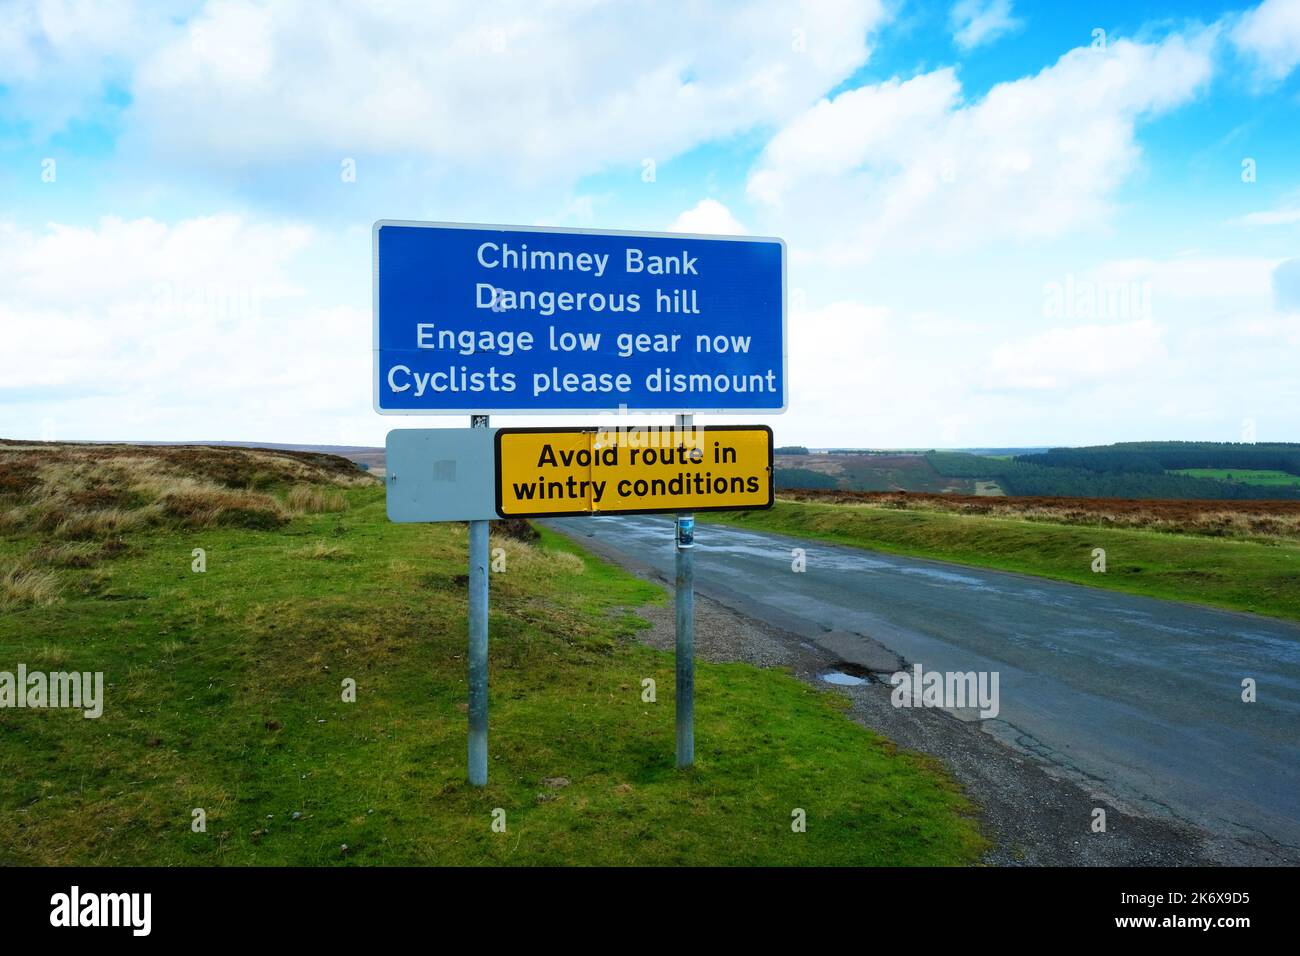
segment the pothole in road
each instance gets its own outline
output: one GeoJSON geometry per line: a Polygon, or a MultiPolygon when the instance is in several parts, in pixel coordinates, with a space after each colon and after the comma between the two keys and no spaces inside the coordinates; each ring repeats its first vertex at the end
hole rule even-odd
{"type": "Polygon", "coordinates": [[[818,675],[822,681],[838,686],[858,686],[871,682],[871,676],[868,670],[846,663],[841,663],[839,668],[823,672],[818,675]]]}

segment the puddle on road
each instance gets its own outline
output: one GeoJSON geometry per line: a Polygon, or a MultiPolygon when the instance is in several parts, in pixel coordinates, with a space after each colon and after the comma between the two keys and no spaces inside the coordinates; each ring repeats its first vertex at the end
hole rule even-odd
{"type": "Polygon", "coordinates": [[[865,684],[869,682],[866,678],[836,670],[832,670],[819,675],[820,679],[828,683],[839,686],[857,686],[865,684]]]}

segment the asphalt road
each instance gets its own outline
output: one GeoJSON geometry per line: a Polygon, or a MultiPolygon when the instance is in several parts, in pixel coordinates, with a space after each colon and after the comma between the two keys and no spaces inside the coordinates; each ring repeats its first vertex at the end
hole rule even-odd
{"type": "MultiPolygon", "coordinates": [[[[1300,625],[1029,577],[697,523],[696,590],[741,613],[768,622],[805,640],[826,641],[845,650],[846,660],[892,659],[878,644],[928,671],[998,671],[1000,714],[982,728],[1125,807],[1179,819],[1218,834],[1291,854],[1300,849],[1300,625]],[[1258,701],[1242,702],[1242,679],[1255,679],[1258,701]],[[806,571],[792,571],[793,548],[806,550],[806,571]]],[[[672,519],[660,516],[555,519],[547,522],[596,551],[630,566],[651,569],[673,580],[672,519]]]]}

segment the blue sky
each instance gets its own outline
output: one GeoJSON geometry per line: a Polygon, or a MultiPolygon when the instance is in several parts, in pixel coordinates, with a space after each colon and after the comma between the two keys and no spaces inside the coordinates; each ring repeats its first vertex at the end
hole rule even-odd
{"type": "Polygon", "coordinates": [[[790,412],[769,420],[783,444],[899,446],[1047,445],[1162,438],[1300,440],[1300,2],[1028,4],[1022,1],[659,4],[646,11],[624,4],[338,4],[219,2],[140,4],[5,2],[0,33],[0,436],[33,438],[220,439],[380,444],[391,423],[370,410],[370,223],[395,218],[782,235],[790,246],[790,412]]]}

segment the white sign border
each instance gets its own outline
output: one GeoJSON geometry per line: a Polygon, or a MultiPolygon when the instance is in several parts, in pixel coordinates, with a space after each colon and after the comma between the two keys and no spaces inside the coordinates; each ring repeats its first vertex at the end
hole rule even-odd
{"type": "Polygon", "coordinates": [[[629,414],[713,415],[718,414],[769,415],[785,414],[789,407],[787,249],[785,240],[777,237],[613,230],[601,229],[378,219],[372,225],[372,303],[373,325],[372,348],[372,407],[379,415],[418,415],[431,416],[454,415],[560,415],[575,416],[625,412],[629,414]],[[595,408],[533,408],[511,409],[491,407],[470,407],[462,409],[385,409],[380,406],[379,317],[379,231],[385,226],[567,234],[572,235],[596,235],[626,238],[656,238],[777,243],[781,251],[781,339],[783,386],[783,405],[779,408],[721,408],[673,407],[658,409],[632,408],[621,405],[595,408]]]}

